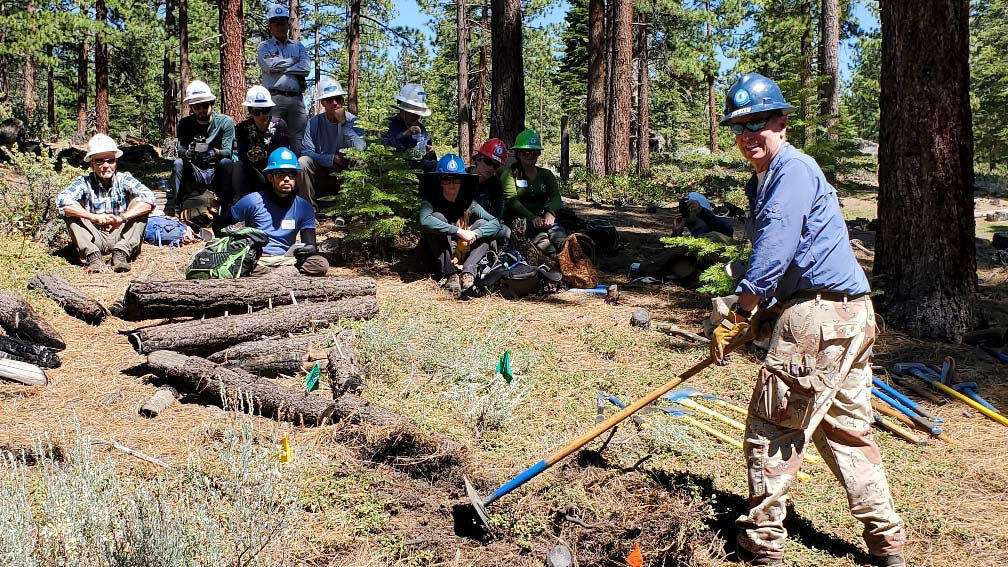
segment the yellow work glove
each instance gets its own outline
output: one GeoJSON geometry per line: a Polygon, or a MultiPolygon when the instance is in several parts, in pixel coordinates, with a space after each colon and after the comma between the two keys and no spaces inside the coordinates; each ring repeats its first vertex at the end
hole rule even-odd
{"type": "Polygon", "coordinates": [[[718,365],[724,365],[725,352],[728,346],[739,337],[748,333],[750,326],[749,321],[739,314],[734,311],[730,311],[725,318],[713,331],[710,343],[710,352],[711,356],[718,365]]]}

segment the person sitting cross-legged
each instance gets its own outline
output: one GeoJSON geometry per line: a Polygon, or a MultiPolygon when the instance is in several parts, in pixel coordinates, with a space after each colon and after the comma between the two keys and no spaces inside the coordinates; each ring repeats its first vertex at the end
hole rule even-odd
{"type": "Polygon", "coordinates": [[[311,276],[325,276],[329,267],[328,261],[316,251],[316,219],[314,209],[309,202],[297,194],[296,181],[300,169],[296,155],[289,148],[278,148],[270,154],[265,173],[271,188],[244,196],[231,208],[230,214],[235,221],[243,222],[245,226],[262,230],[268,235],[269,240],[251,275],[262,276],[281,266],[295,266],[303,274],[311,276]],[[300,236],[300,243],[295,242],[300,236]]]}
{"type": "Polygon", "coordinates": [[[474,200],[478,180],[477,176],[466,172],[463,160],[456,154],[447,154],[439,160],[435,172],[424,174],[420,181],[421,205],[420,212],[421,234],[419,251],[424,268],[435,277],[444,279],[444,287],[455,295],[471,289],[474,285],[477,265],[485,256],[501,229],[500,221],[489,213],[474,200]]]}
{"type": "Polygon", "coordinates": [[[323,77],[316,86],[315,99],[323,106],[323,111],[309,119],[304,136],[301,141],[303,153],[299,160],[301,170],[298,181],[300,195],[317,207],[317,197],[338,194],[342,181],[332,174],[348,169],[351,164],[351,160],[343,155],[343,151],[348,149],[365,150],[366,143],[356,126],[358,118],[346,108],[346,92],[337,80],[331,77],[323,77]]]}
{"type": "Polygon", "coordinates": [[[97,134],[89,140],[85,160],[93,171],[77,178],[56,196],[56,207],[66,223],[71,240],[88,272],[100,273],[109,271],[103,259],[103,254],[111,254],[111,267],[116,272],[128,272],[131,268],[131,261],[139,254],[148,216],[155,204],[155,194],[128,172],[117,172],[117,160],[123,153],[112,138],[103,134],[97,134]]]}

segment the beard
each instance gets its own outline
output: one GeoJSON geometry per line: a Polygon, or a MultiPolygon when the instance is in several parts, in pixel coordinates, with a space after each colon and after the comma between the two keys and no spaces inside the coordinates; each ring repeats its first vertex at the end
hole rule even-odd
{"type": "Polygon", "coordinates": [[[100,179],[107,180],[114,178],[115,173],[114,169],[113,171],[103,172],[96,172],[96,176],[100,179]]]}

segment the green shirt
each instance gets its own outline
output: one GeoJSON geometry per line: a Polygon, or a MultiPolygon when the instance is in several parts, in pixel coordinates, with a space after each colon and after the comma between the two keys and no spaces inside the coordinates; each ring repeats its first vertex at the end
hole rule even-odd
{"type": "Polygon", "coordinates": [[[557,179],[551,171],[540,167],[536,167],[537,173],[535,180],[515,179],[514,174],[514,169],[507,169],[502,178],[505,203],[505,216],[511,219],[520,218],[531,220],[543,215],[547,212],[554,214],[562,207],[562,200],[557,179]]]}
{"type": "Polygon", "coordinates": [[[179,121],[177,128],[177,149],[179,157],[183,156],[194,138],[198,136],[204,137],[210,147],[220,151],[220,158],[231,158],[235,142],[235,124],[229,116],[215,112],[211,114],[209,124],[200,124],[195,115],[186,116],[179,121]]]}

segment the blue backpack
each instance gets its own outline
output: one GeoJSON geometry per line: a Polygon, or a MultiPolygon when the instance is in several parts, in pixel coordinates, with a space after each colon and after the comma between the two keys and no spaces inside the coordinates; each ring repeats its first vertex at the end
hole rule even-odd
{"type": "Polygon", "coordinates": [[[158,245],[160,247],[164,245],[173,246],[180,246],[187,227],[185,224],[175,219],[161,216],[162,217],[149,217],[146,226],[144,236],[145,241],[149,243],[158,245]]]}

